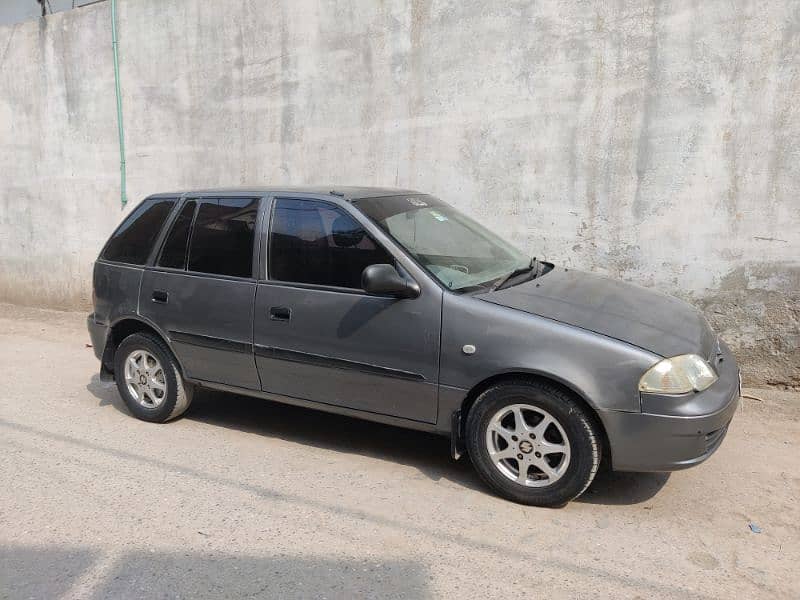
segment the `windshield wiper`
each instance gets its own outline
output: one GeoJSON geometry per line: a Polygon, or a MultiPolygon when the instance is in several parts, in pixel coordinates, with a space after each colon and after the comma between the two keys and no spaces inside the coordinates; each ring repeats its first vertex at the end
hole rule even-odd
{"type": "Polygon", "coordinates": [[[490,287],[485,284],[473,284],[475,285],[470,285],[452,289],[452,291],[457,293],[464,294],[481,291],[490,291],[490,287]]]}
{"type": "Polygon", "coordinates": [[[536,257],[533,257],[529,265],[525,267],[517,268],[497,281],[490,289],[490,291],[495,291],[500,289],[513,278],[518,276],[535,270],[534,279],[538,274],[538,266],[539,262],[536,257]]]}

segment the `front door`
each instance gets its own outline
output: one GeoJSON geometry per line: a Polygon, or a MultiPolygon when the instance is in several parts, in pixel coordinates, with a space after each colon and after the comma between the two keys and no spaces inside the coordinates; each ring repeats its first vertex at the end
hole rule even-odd
{"type": "Polygon", "coordinates": [[[437,415],[438,366],[442,292],[435,286],[424,287],[421,296],[412,300],[367,295],[360,287],[362,270],[369,264],[399,264],[346,209],[329,202],[311,199],[277,198],[273,203],[267,257],[269,278],[257,284],[254,317],[254,348],[263,390],[277,394],[381,414],[434,423],[437,415]]]}
{"type": "Polygon", "coordinates": [[[252,332],[253,304],[256,286],[253,270],[256,221],[259,203],[259,198],[225,198],[186,199],[174,220],[154,266],[144,271],[140,294],[140,313],[152,321],[167,335],[186,376],[191,379],[220,383],[257,390],[260,386],[252,352],[252,332]]]}

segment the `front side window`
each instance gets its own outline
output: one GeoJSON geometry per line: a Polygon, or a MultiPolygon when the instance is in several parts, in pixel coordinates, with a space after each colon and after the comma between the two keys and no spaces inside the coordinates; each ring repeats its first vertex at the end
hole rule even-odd
{"type": "Polygon", "coordinates": [[[196,202],[192,199],[184,205],[172,226],[164,244],[158,264],[160,266],[173,268],[184,269],[186,265],[186,257],[190,231],[193,218],[196,206],[196,202]]]}
{"type": "Polygon", "coordinates": [[[188,262],[188,271],[242,277],[252,277],[254,232],[259,200],[255,198],[221,198],[219,199],[205,199],[199,204],[191,237],[188,262]]]}
{"type": "Polygon", "coordinates": [[[357,289],[361,289],[361,276],[364,269],[371,264],[394,264],[394,260],[382,247],[377,244],[354,218],[336,206],[320,201],[292,199],[277,199],[273,213],[269,249],[269,275],[272,280],[357,289]]]}
{"type": "Polygon", "coordinates": [[[174,198],[152,198],[146,200],[129,215],[117,229],[108,242],[101,257],[106,260],[136,265],[144,265],[152,249],[154,243],[161,229],[176,201],[174,198]]]}
{"type": "Polygon", "coordinates": [[[455,291],[467,291],[479,287],[484,287],[518,269],[524,269],[531,264],[532,259],[484,227],[433,196],[417,195],[361,199],[353,202],[357,207],[408,251],[419,263],[448,288],[455,291]]]}

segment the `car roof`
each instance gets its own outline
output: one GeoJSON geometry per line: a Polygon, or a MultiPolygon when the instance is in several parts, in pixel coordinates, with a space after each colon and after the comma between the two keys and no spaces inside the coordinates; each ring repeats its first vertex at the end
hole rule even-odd
{"type": "Polygon", "coordinates": [[[348,200],[389,196],[416,194],[421,192],[406,189],[382,187],[354,186],[340,186],[336,185],[324,186],[292,186],[238,187],[199,189],[168,192],[161,192],[149,195],[149,197],[164,196],[196,195],[227,194],[235,193],[242,194],[256,194],[260,195],[270,193],[333,195],[348,200]]]}

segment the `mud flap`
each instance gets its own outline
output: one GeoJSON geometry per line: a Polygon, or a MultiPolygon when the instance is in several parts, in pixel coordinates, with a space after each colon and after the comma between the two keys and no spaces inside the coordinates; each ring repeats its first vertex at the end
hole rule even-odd
{"type": "Polygon", "coordinates": [[[110,338],[106,344],[101,361],[101,367],[99,377],[101,382],[113,382],[115,379],[113,368],[114,355],[115,347],[110,338]]]}
{"type": "Polygon", "coordinates": [[[458,460],[463,454],[465,449],[464,449],[462,433],[461,412],[462,411],[458,410],[452,413],[451,420],[451,445],[451,456],[454,460],[458,460]]]}

